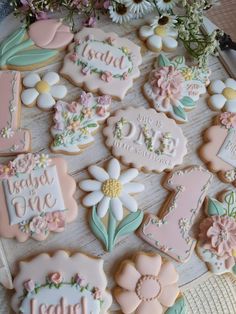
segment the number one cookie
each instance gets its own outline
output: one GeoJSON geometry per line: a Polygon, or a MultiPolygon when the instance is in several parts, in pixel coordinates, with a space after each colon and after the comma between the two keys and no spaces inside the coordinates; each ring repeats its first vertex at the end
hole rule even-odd
{"type": "Polygon", "coordinates": [[[150,214],[144,220],[138,232],[140,237],[161,251],[180,262],[185,262],[190,258],[191,254],[194,249],[196,242],[190,235],[189,232],[199,211],[204,200],[212,179],[212,174],[203,168],[198,166],[193,166],[183,170],[179,170],[169,175],[165,183],[165,187],[172,192],[169,199],[160,216],[160,218],[150,214]]]}
{"type": "Polygon", "coordinates": [[[0,95],[1,93],[0,104],[1,111],[0,118],[0,156],[7,155],[13,155],[24,152],[28,152],[30,149],[30,140],[31,138],[29,130],[19,128],[20,104],[20,97],[21,81],[20,72],[10,71],[0,71],[0,95]]]}

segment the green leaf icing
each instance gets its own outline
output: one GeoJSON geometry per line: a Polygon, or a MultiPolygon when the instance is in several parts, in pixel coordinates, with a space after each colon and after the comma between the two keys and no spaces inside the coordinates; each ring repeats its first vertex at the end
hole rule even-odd
{"type": "Polygon", "coordinates": [[[183,297],[179,297],[181,298],[178,298],[173,306],[168,309],[165,313],[166,314],[187,314],[187,308],[186,303],[183,297]]]}
{"type": "Polygon", "coordinates": [[[209,216],[212,216],[217,215],[221,216],[225,214],[225,210],[224,209],[223,204],[216,200],[211,198],[209,198],[208,203],[208,207],[207,212],[209,216]]]}
{"type": "Polygon", "coordinates": [[[184,107],[191,108],[195,106],[195,104],[192,98],[191,98],[187,96],[183,97],[180,101],[184,107]]]}
{"type": "Polygon", "coordinates": [[[24,29],[23,27],[19,29],[10,36],[8,37],[1,43],[0,48],[0,54],[1,56],[6,52],[15,46],[17,46],[23,39],[26,33],[25,27],[24,29]]]}
{"type": "Polygon", "coordinates": [[[108,237],[106,229],[102,222],[98,216],[96,210],[96,206],[93,206],[89,220],[89,223],[92,230],[96,237],[102,241],[106,248],[107,250],[108,248],[108,237]]]}
{"type": "Polygon", "coordinates": [[[185,121],[187,121],[187,116],[184,110],[181,106],[173,106],[173,111],[175,115],[185,121]]]}
{"type": "Polygon", "coordinates": [[[140,225],[143,219],[143,211],[137,210],[139,211],[131,213],[128,215],[121,221],[116,230],[115,237],[115,241],[118,237],[123,236],[136,230],[140,225]]]}
{"type": "Polygon", "coordinates": [[[39,63],[44,62],[51,58],[55,56],[58,52],[57,50],[35,49],[31,49],[33,50],[25,50],[17,53],[12,56],[7,60],[7,64],[11,65],[20,66],[28,66],[30,65],[39,63]]]}
{"type": "Polygon", "coordinates": [[[160,54],[158,58],[158,62],[160,67],[169,66],[171,65],[171,61],[165,56],[166,55],[160,54]]]}
{"type": "Polygon", "coordinates": [[[235,264],[232,269],[233,272],[236,276],[236,264],[235,264]]]}

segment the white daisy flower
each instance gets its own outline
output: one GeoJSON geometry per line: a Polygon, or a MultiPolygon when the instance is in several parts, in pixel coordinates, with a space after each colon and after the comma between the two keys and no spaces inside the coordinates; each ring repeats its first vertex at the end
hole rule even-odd
{"type": "Polygon", "coordinates": [[[66,96],[67,92],[67,88],[63,85],[56,85],[61,80],[58,74],[54,72],[47,72],[42,78],[36,73],[31,73],[27,75],[23,80],[23,86],[27,88],[22,92],[21,97],[22,103],[27,106],[32,106],[37,102],[38,107],[42,109],[47,110],[51,108],[55,105],[56,101],[54,100],[62,99],[66,96]]]}
{"type": "Polygon", "coordinates": [[[171,51],[177,48],[178,44],[177,40],[176,40],[178,36],[178,32],[174,25],[176,22],[175,16],[170,16],[166,15],[151,20],[149,24],[142,26],[139,30],[139,35],[142,40],[145,41],[147,46],[151,51],[158,52],[162,50],[167,51],[171,51]]]}
{"type": "Polygon", "coordinates": [[[179,1],[180,0],[155,0],[155,2],[158,8],[161,12],[165,12],[171,10],[176,6],[179,1]]]}
{"type": "Polygon", "coordinates": [[[15,132],[11,129],[13,128],[5,127],[1,130],[1,134],[0,132],[1,137],[9,139],[9,138],[13,137],[14,133],[15,132]]]}
{"type": "Polygon", "coordinates": [[[109,6],[109,15],[113,22],[118,23],[120,24],[129,22],[133,17],[133,15],[131,12],[130,8],[125,5],[125,0],[117,2],[112,6],[109,6]]]}
{"type": "Polygon", "coordinates": [[[37,166],[41,168],[44,168],[48,167],[51,161],[51,160],[48,154],[37,154],[35,158],[37,166]]]}
{"type": "Polygon", "coordinates": [[[235,113],[236,111],[236,80],[232,79],[233,78],[228,78],[228,79],[224,81],[220,80],[213,80],[209,86],[208,90],[211,95],[208,101],[209,105],[215,110],[221,110],[235,113]]]}
{"type": "Polygon", "coordinates": [[[97,213],[100,218],[103,218],[106,214],[109,208],[111,209],[116,219],[120,221],[123,217],[123,206],[127,209],[132,212],[136,212],[138,208],[138,205],[136,201],[130,194],[142,192],[144,189],[144,185],[140,183],[131,182],[139,173],[137,169],[132,168],[125,171],[121,173],[120,164],[117,159],[112,159],[109,163],[106,171],[102,168],[98,166],[94,165],[91,166],[87,169],[95,180],[85,180],[81,181],[79,185],[81,189],[90,193],[84,197],[83,202],[84,206],[89,207],[97,205],[97,213]]]}
{"type": "Polygon", "coordinates": [[[125,0],[125,6],[129,8],[131,13],[132,13],[136,16],[140,17],[146,14],[147,13],[151,12],[154,8],[154,4],[148,0],[125,0]]]}

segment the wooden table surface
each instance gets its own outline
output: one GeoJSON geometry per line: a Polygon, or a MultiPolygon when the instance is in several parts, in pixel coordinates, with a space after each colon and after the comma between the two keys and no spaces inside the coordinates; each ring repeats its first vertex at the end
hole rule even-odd
{"type": "MultiPolygon", "coordinates": [[[[14,239],[10,240],[2,239],[2,242],[10,268],[13,274],[17,272],[17,262],[43,252],[52,252],[58,249],[64,249],[72,251],[79,251],[101,257],[105,260],[105,270],[109,283],[109,288],[114,287],[113,275],[119,263],[125,258],[130,257],[136,250],[156,251],[134,234],[121,238],[111,253],[105,252],[101,244],[90,231],[87,220],[88,210],[81,205],[81,192],[78,187],[75,196],[79,206],[78,219],[66,227],[66,231],[60,234],[51,234],[47,240],[42,243],[30,240],[25,243],[17,243],[14,239]]],[[[106,31],[113,31],[132,40],[142,47],[143,62],[140,68],[142,74],[135,82],[133,87],[122,102],[113,101],[111,112],[113,112],[119,108],[123,108],[131,105],[135,107],[148,107],[148,103],[142,95],[141,89],[152,66],[156,54],[146,50],[143,44],[137,37],[137,30],[139,25],[143,24],[142,20],[133,22],[130,26],[111,24],[109,19],[102,17],[102,21],[97,26],[106,31]]],[[[195,110],[188,113],[189,123],[180,126],[188,140],[188,153],[184,160],[182,167],[195,164],[203,165],[196,152],[202,143],[202,132],[211,125],[212,119],[215,115],[208,107],[206,103],[207,94],[200,99],[195,110]]],[[[32,152],[50,153],[48,146],[51,140],[49,129],[52,123],[52,112],[46,113],[36,108],[23,108],[21,119],[23,127],[31,130],[32,136],[32,152]]],[[[77,183],[88,176],[87,167],[92,164],[102,164],[111,158],[111,154],[104,144],[104,139],[100,130],[95,137],[95,142],[80,155],[76,156],[63,156],[69,164],[69,171],[77,183]]],[[[144,193],[138,195],[139,207],[146,212],[157,214],[168,193],[159,183],[165,174],[145,174],[141,173],[137,179],[145,185],[146,189],[144,193]]],[[[182,286],[198,278],[207,271],[205,265],[194,253],[190,261],[186,264],[176,265],[180,275],[180,285],[182,286]]],[[[211,78],[225,79],[228,75],[216,57],[210,57],[209,66],[212,72],[211,78]]],[[[17,28],[17,21],[10,15],[0,26],[0,40],[17,28]]],[[[10,314],[9,302],[11,292],[7,292],[0,285],[0,314],[10,314]]],[[[231,187],[219,181],[215,175],[208,195],[213,196],[222,190],[231,187]]],[[[81,93],[80,89],[63,80],[66,84],[69,90],[66,100],[74,100],[81,93]]],[[[60,70],[61,62],[57,63],[39,70],[40,74],[48,70],[60,70]]],[[[182,54],[184,50],[181,46],[173,55],[182,54]]],[[[114,303],[110,312],[118,310],[118,305],[114,303]]],[[[0,158],[1,163],[11,158],[0,158]]]]}

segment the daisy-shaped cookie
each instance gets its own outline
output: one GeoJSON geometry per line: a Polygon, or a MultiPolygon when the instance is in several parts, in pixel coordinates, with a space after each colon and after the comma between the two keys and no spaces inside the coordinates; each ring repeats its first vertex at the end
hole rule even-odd
{"type": "Polygon", "coordinates": [[[209,198],[207,203],[206,210],[207,217],[201,222],[200,227],[199,239],[197,249],[197,251],[200,256],[207,264],[207,265],[212,272],[219,275],[225,273],[230,272],[236,275],[236,222],[235,218],[236,214],[236,191],[229,190],[220,196],[219,201],[213,198],[209,198]]]}
{"type": "Polygon", "coordinates": [[[129,194],[141,193],[144,189],[144,185],[140,183],[132,182],[131,181],[138,176],[138,170],[133,168],[127,170],[121,173],[120,162],[116,159],[112,159],[108,164],[107,171],[100,167],[95,165],[89,166],[88,171],[94,179],[85,180],[81,181],[79,185],[82,190],[90,193],[84,197],[83,202],[84,206],[89,207],[93,207],[90,217],[90,225],[94,234],[104,243],[106,249],[111,250],[115,242],[117,237],[131,232],[137,229],[141,222],[143,217],[142,211],[138,210],[138,206],[137,201],[129,194]],[[101,219],[105,217],[108,213],[108,222],[107,231],[101,219]],[[122,220],[124,213],[123,207],[127,209],[130,213],[122,220]],[[121,221],[117,226],[117,221],[121,221]]]}
{"type": "Polygon", "coordinates": [[[209,98],[208,103],[211,108],[218,111],[221,110],[223,111],[236,112],[236,80],[232,79],[233,78],[229,78],[224,81],[220,80],[213,80],[209,86],[208,90],[211,96],[209,98]]]}
{"type": "MultiPolygon", "coordinates": [[[[122,262],[115,276],[116,282],[119,287],[115,288],[114,295],[124,314],[160,314],[164,313],[166,309],[173,306],[180,292],[178,285],[179,276],[174,266],[171,262],[164,262],[161,257],[162,256],[152,253],[138,252],[132,260],[126,260],[122,262]]],[[[173,313],[177,313],[174,310],[173,313]]]]}
{"type": "Polygon", "coordinates": [[[158,52],[162,50],[167,52],[172,51],[176,49],[178,45],[177,39],[178,35],[178,32],[174,26],[176,22],[175,16],[166,15],[159,18],[152,19],[148,25],[142,26],[139,30],[139,36],[141,40],[145,41],[148,49],[155,52],[158,52]]]}
{"type": "Polygon", "coordinates": [[[63,85],[58,85],[60,78],[58,74],[54,72],[48,72],[41,79],[38,73],[30,73],[23,78],[23,83],[24,89],[21,95],[21,99],[23,104],[28,107],[33,107],[36,103],[38,107],[44,110],[50,110],[56,102],[55,100],[63,99],[67,93],[67,88],[63,85]]]}

